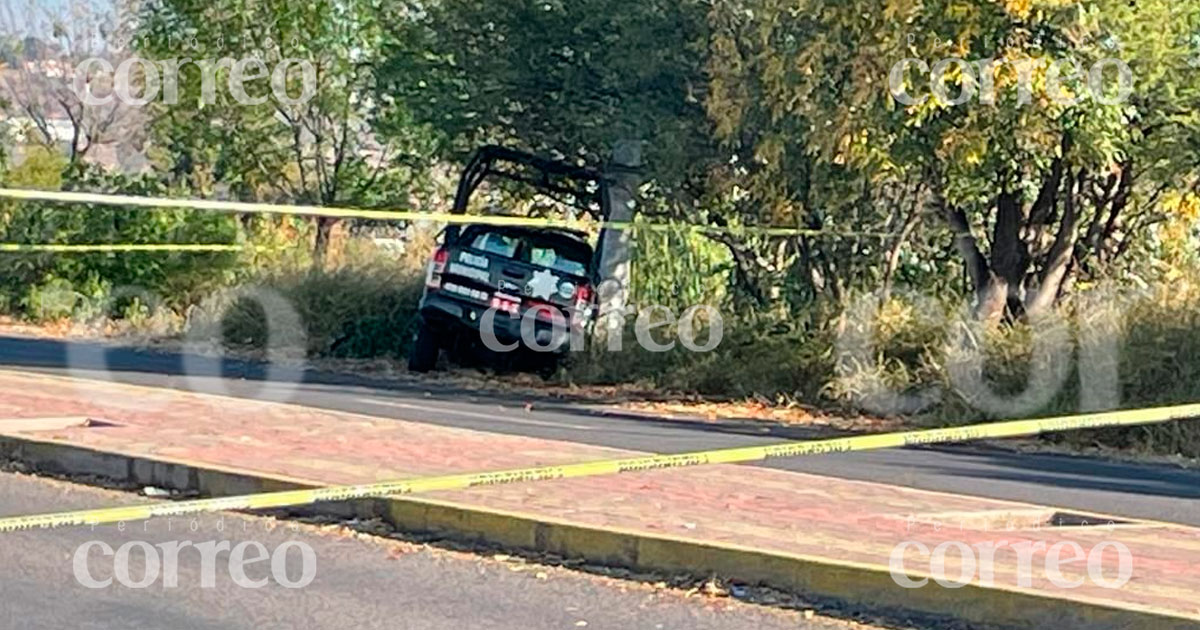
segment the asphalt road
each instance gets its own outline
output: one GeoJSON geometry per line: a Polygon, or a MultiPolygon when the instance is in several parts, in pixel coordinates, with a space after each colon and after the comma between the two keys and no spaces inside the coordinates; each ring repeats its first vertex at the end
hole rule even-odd
{"type": "MultiPolygon", "coordinates": [[[[761,428],[630,416],[581,403],[539,401],[528,411],[525,398],[484,394],[415,379],[389,381],[279,367],[269,369],[260,364],[109,347],[104,345],[0,336],[0,367],[195,391],[278,400],[304,405],[486,431],[524,435],[650,452],[667,453],[762,444],[815,437],[811,432],[783,427],[761,428]]],[[[1169,466],[1118,463],[1084,457],[1017,453],[1002,449],[967,446],[948,446],[863,452],[777,460],[764,464],[776,468],[961,494],[1028,502],[1070,509],[1200,526],[1200,471],[1169,466]]]]}
{"type": "MultiPolygon", "coordinates": [[[[529,566],[499,559],[344,533],[260,517],[225,514],[127,523],[121,526],[81,527],[1,534],[0,548],[0,628],[30,630],[96,629],[247,630],[350,628],[397,630],[578,629],[765,630],[791,628],[843,630],[872,628],[819,616],[807,620],[797,612],[745,603],[728,598],[686,597],[681,591],[550,567],[529,566]],[[261,544],[270,561],[231,564],[231,553],[219,552],[208,571],[195,545],[220,542],[261,544]],[[179,543],[175,584],[169,587],[165,544],[179,543]],[[108,557],[97,543],[84,549],[84,573],[76,572],[75,559],[81,546],[94,541],[108,545],[114,555],[108,557]],[[230,567],[242,565],[246,580],[265,583],[256,589],[237,585],[230,567]],[[311,581],[305,585],[305,565],[299,542],[311,549],[311,581]],[[127,543],[128,572],[119,573],[117,558],[127,543]],[[286,555],[277,578],[271,565],[282,547],[286,555]],[[78,577],[100,583],[118,577],[105,586],[87,587],[78,577]],[[151,546],[159,568],[147,560],[145,545],[151,546]],[[212,584],[205,588],[204,575],[211,576],[212,584]]],[[[0,472],[0,516],[146,501],[139,496],[0,472]]],[[[258,559],[251,547],[242,560],[258,559]]]]}

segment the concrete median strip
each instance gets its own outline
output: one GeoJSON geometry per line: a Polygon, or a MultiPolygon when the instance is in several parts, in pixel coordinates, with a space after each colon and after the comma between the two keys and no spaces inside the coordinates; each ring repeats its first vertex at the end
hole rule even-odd
{"type": "MultiPolygon", "coordinates": [[[[921,611],[995,626],[1119,628],[1200,628],[1200,607],[1177,593],[1197,591],[1177,564],[1200,554],[1200,538],[1192,529],[1166,524],[1151,530],[1113,529],[1140,556],[1136,578],[1126,589],[1110,592],[1086,587],[1071,591],[1055,590],[1042,580],[1028,588],[1016,586],[1016,567],[1000,566],[993,587],[975,581],[960,588],[901,588],[886,560],[895,543],[911,537],[933,548],[949,538],[928,528],[912,531],[897,507],[925,516],[919,523],[966,514],[973,520],[958,537],[971,543],[983,539],[987,513],[1020,515],[1034,525],[1055,509],[715,463],[761,459],[779,453],[843,452],[857,445],[897,445],[961,439],[963,434],[945,430],[708,452],[712,465],[691,467],[700,455],[621,457],[480,474],[422,475],[423,462],[412,458],[414,477],[400,482],[344,484],[335,475],[314,474],[315,466],[288,475],[251,468],[260,460],[220,458],[218,446],[236,442],[234,435],[252,425],[293,442],[286,448],[303,453],[302,434],[319,441],[327,419],[347,437],[356,422],[364,441],[344,445],[348,452],[361,451],[359,462],[382,456],[369,448],[385,431],[397,444],[423,434],[426,444],[409,446],[414,458],[450,447],[468,461],[474,449],[491,445],[515,456],[531,452],[565,459],[604,456],[606,449],[390,421],[374,422],[370,417],[308,410],[311,420],[290,406],[178,393],[179,407],[159,410],[155,418],[106,414],[118,427],[8,430],[0,423],[2,454],[40,471],[104,476],[128,483],[199,492],[220,499],[155,505],[156,514],[179,514],[178,506],[205,505],[207,509],[245,509],[244,496],[325,497],[329,502],[305,507],[343,516],[378,517],[405,531],[426,532],[648,570],[708,573],[752,583],[764,583],[869,608],[921,611]],[[178,444],[214,439],[206,426],[188,426],[187,408],[219,413],[231,436],[188,451],[178,444]],[[409,490],[442,490],[428,497],[377,497],[380,488],[395,483],[409,490]],[[542,480],[531,484],[507,484],[530,476],[542,480]],[[623,474],[597,476],[599,468],[623,474]]],[[[1093,415],[1073,421],[1092,428],[1102,421],[1134,424],[1197,415],[1197,405],[1160,410],[1093,415]]],[[[60,395],[71,388],[129,388],[56,379],[41,412],[58,400],[57,416],[96,412],[60,395]]],[[[975,431],[1060,429],[1068,418],[966,427],[975,431]]],[[[912,562],[904,573],[915,580],[936,577],[912,562]]],[[[1062,539],[1062,529],[1037,532],[1051,542],[1062,539]]],[[[1083,532],[1079,539],[1094,545],[1102,532],[1083,532]]],[[[261,453],[261,463],[282,461],[270,453],[261,453]]],[[[139,506],[123,520],[145,517],[139,506]]]]}

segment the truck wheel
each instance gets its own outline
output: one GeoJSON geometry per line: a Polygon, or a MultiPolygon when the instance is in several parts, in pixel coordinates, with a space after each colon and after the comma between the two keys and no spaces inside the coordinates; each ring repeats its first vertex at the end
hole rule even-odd
{"type": "Polygon", "coordinates": [[[424,373],[435,369],[439,351],[439,345],[435,333],[427,325],[422,324],[418,330],[414,344],[408,358],[408,367],[409,371],[424,373]]]}

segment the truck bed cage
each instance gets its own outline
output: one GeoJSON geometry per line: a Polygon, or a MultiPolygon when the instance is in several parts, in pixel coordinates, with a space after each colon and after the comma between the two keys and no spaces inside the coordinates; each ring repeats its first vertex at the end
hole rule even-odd
{"type": "Polygon", "coordinates": [[[489,177],[496,177],[529,185],[542,194],[556,201],[583,211],[598,220],[606,220],[609,216],[607,188],[607,180],[601,172],[562,161],[540,157],[533,154],[496,145],[487,145],[478,149],[468,163],[460,179],[452,212],[456,214],[464,214],[467,210],[470,198],[481,184],[489,177]]]}

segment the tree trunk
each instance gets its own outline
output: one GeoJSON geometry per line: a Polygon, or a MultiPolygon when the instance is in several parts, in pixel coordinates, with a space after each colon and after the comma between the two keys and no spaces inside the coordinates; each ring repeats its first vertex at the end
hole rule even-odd
{"type": "Polygon", "coordinates": [[[755,261],[753,252],[749,251],[744,244],[731,235],[714,231],[710,237],[726,247],[734,261],[735,280],[740,288],[761,307],[767,307],[768,301],[761,280],[762,273],[755,261]]]}
{"type": "MultiPolygon", "coordinates": [[[[610,287],[601,298],[599,308],[602,315],[610,313],[623,313],[630,298],[632,273],[631,262],[635,245],[632,230],[607,228],[601,231],[599,242],[599,274],[603,284],[610,287]]],[[[604,220],[620,223],[631,223],[637,211],[637,193],[644,176],[642,172],[643,164],[641,144],[635,140],[623,140],[616,143],[606,170],[609,184],[605,189],[605,204],[608,214],[604,220]]],[[[621,318],[604,317],[605,326],[599,335],[622,334],[615,327],[621,318]]]]}
{"type": "Polygon", "coordinates": [[[333,230],[340,220],[332,217],[317,217],[317,228],[314,245],[312,261],[313,270],[324,271],[327,267],[333,230]]]}
{"type": "Polygon", "coordinates": [[[976,298],[975,315],[978,320],[990,322],[997,322],[1004,318],[1011,288],[1006,280],[989,269],[985,278],[983,286],[976,289],[976,298]]]}
{"type": "Polygon", "coordinates": [[[1032,288],[1033,295],[1027,300],[1026,311],[1032,315],[1037,315],[1050,308],[1058,298],[1070,267],[1080,222],[1075,191],[1075,177],[1069,172],[1066,176],[1066,187],[1064,201],[1065,206],[1061,223],[1053,244],[1048,253],[1036,287],[1032,288]]]}
{"type": "Polygon", "coordinates": [[[1007,287],[998,287],[998,279],[992,272],[978,245],[978,241],[972,233],[965,212],[960,208],[947,205],[939,194],[935,202],[954,234],[954,244],[963,260],[970,281],[976,297],[975,313],[977,317],[988,318],[998,310],[1003,313],[1003,300],[1007,295],[1007,287]],[[1001,299],[997,305],[997,295],[1001,299]]]}
{"type": "MultiPolygon", "coordinates": [[[[881,301],[885,302],[890,298],[893,287],[894,278],[899,265],[901,253],[905,244],[918,222],[920,212],[919,199],[913,202],[913,207],[905,221],[900,232],[892,244],[887,255],[885,270],[882,284],[881,301]]],[[[919,195],[919,189],[916,194],[919,195]]]]}
{"type": "Polygon", "coordinates": [[[989,310],[980,314],[988,319],[1003,316],[1005,305],[1014,317],[1023,314],[1022,294],[1023,284],[1031,260],[1026,242],[1020,236],[1025,218],[1020,193],[1004,191],[996,199],[996,219],[993,231],[991,255],[991,272],[1000,279],[1000,283],[993,278],[988,288],[989,310]],[[1003,297],[995,295],[1002,289],[1006,293],[1003,297]],[[995,308],[995,300],[1000,300],[1000,309],[995,308]]]}
{"type": "Polygon", "coordinates": [[[990,257],[985,258],[970,228],[968,220],[962,209],[948,206],[939,198],[937,203],[955,236],[955,246],[964,262],[975,293],[975,317],[985,321],[999,321],[1007,312],[1019,317],[1024,311],[1020,298],[1024,279],[1031,262],[1027,246],[1021,234],[1025,218],[1019,194],[1005,191],[996,198],[996,219],[992,237],[990,257]]]}

